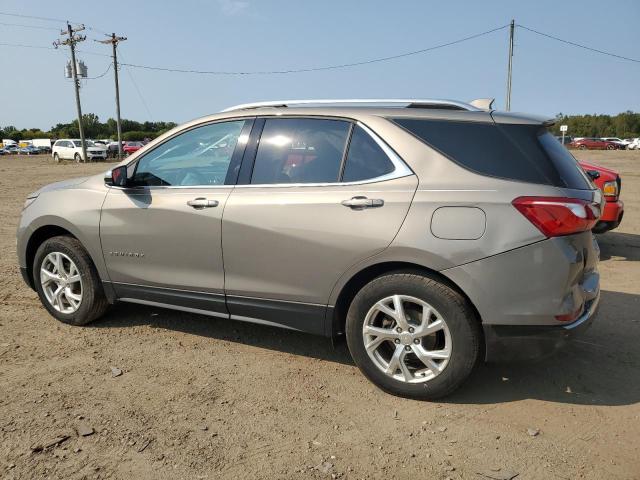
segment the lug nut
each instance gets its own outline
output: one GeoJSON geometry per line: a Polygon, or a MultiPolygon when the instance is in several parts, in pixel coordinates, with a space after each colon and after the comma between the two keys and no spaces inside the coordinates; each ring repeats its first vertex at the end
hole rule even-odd
{"type": "Polygon", "coordinates": [[[405,350],[407,351],[411,350],[411,348],[408,344],[406,347],[405,345],[405,350]]]}
{"type": "Polygon", "coordinates": [[[399,339],[395,339],[395,343],[398,344],[400,343],[400,340],[399,339]]]}
{"type": "Polygon", "coordinates": [[[419,344],[420,342],[420,340],[418,339],[414,339],[414,344],[419,344]]]}
{"type": "Polygon", "coordinates": [[[410,327],[409,330],[410,333],[414,333],[414,328],[412,327],[410,327]]]}
{"type": "Polygon", "coordinates": [[[397,333],[401,333],[402,331],[403,330],[399,327],[397,327],[396,330],[397,333]]]}

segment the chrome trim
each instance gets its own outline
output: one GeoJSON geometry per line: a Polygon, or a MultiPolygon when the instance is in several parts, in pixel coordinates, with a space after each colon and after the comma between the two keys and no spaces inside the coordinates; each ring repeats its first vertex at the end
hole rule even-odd
{"type": "Polygon", "coordinates": [[[248,296],[238,295],[227,293],[226,296],[232,299],[237,298],[242,299],[257,300],[271,302],[276,302],[297,304],[322,307],[327,307],[327,304],[321,304],[305,302],[289,300],[278,299],[274,299],[248,296]]]}
{"type": "Polygon", "coordinates": [[[228,319],[230,315],[211,311],[199,309],[188,307],[180,306],[158,302],[137,299],[133,298],[123,297],[116,300],[129,303],[140,304],[150,306],[155,306],[168,309],[181,311],[205,315],[228,319]]]}
{"type": "Polygon", "coordinates": [[[130,283],[123,282],[119,282],[103,281],[103,283],[110,283],[113,285],[123,285],[128,286],[148,288],[152,288],[173,291],[189,293],[193,293],[207,295],[223,297],[226,295],[224,293],[210,292],[202,291],[198,291],[168,287],[165,287],[153,285],[145,285],[130,283]]]}
{"type": "Polygon", "coordinates": [[[454,100],[440,99],[322,99],[308,100],[292,100],[270,101],[256,102],[237,105],[225,109],[221,111],[223,113],[238,110],[254,109],[264,107],[286,107],[294,105],[310,106],[317,105],[323,106],[332,105],[342,106],[352,104],[358,105],[367,104],[380,106],[383,105],[391,105],[407,107],[434,106],[454,106],[469,111],[482,111],[481,109],[467,103],[454,100]]]}
{"type": "Polygon", "coordinates": [[[275,322],[249,317],[237,315],[230,315],[230,319],[238,321],[241,321],[258,324],[275,327],[283,328],[288,330],[297,331],[301,331],[301,330],[291,327],[287,325],[275,322]]]}

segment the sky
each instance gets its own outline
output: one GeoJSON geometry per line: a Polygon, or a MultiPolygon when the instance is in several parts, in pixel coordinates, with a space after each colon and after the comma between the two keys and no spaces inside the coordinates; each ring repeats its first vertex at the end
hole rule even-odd
{"type": "MultiPolygon", "coordinates": [[[[604,1],[600,0],[468,1],[224,0],[164,2],[147,0],[102,2],[82,0],[0,0],[0,12],[82,22],[91,29],[86,29],[87,40],[78,45],[78,57],[88,65],[90,78],[102,75],[110,64],[110,46],[97,43],[108,32],[128,37],[119,47],[119,60],[126,63],[191,70],[224,71],[253,71],[295,69],[357,62],[427,48],[500,27],[512,21],[564,39],[631,58],[640,59],[640,0],[604,1]]],[[[481,97],[495,97],[497,109],[504,109],[508,50],[508,28],[472,40],[412,56],[349,68],[293,74],[226,76],[165,72],[123,66],[120,71],[122,117],[140,121],[185,121],[237,104],[255,101],[309,98],[445,98],[465,101],[481,97]]],[[[640,64],[586,51],[516,28],[513,67],[512,110],[546,115],[596,113],[614,114],[627,110],[640,111],[640,64]]],[[[21,48],[0,45],[0,126],[46,129],[77,118],[72,82],[63,76],[69,49],[21,48]]],[[[0,15],[0,42],[50,47],[65,23],[0,15]],[[46,27],[38,29],[4,25],[8,23],[46,27]]],[[[82,81],[81,97],[83,113],[96,113],[102,121],[115,116],[113,71],[100,78],[82,81]]]]}

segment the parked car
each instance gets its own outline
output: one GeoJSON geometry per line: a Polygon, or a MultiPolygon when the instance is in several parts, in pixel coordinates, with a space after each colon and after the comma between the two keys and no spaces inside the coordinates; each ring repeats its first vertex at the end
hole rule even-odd
{"type": "MultiPolygon", "coordinates": [[[[55,143],[52,149],[52,155],[55,161],[58,162],[62,159],[71,159],[79,162],[83,160],[82,145],[80,139],[58,139],[55,143]]],[[[96,146],[90,141],[86,141],[86,147],[88,160],[102,159],[101,160],[106,159],[106,148],[96,146]]]]}
{"type": "Polygon", "coordinates": [[[569,136],[564,136],[564,138],[561,136],[556,136],[556,137],[560,143],[566,145],[570,144],[573,140],[573,138],[569,136]]]}
{"type": "MultiPolygon", "coordinates": [[[[118,153],[118,142],[116,141],[114,142],[110,142],[107,146],[107,152],[109,157],[113,158],[117,157],[118,153]]],[[[124,148],[125,142],[121,142],[121,149],[124,148]]]]}
{"type": "Polygon", "coordinates": [[[613,229],[617,228],[620,224],[624,215],[624,204],[620,198],[621,186],[621,179],[619,175],[616,171],[597,165],[588,162],[580,161],[581,166],[603,193],[605,202],[603,206],[601,215],[597,223],[593,229],[593,233],[604,233],[613,229]]]}
{"type": "Polygon", "coordinates": [[[51,147],[44,145],[39,145],[41,146],[35,145],[35,147],[38,151],[38,153],[43,154],[51,154],[52,152],[52,151],[51,147]]]}
{"type": "Polygon", "coordinates": [[[615,143],[619,146],[619,149],[626,149],[631,142],[627,141],[629,140],[624,140],[617,137],[602,137],[601,140],[608,141],[615,143]]]}
{"type": "Polygon", "coordinates": [[[529,358],[551,350],[591,325],[599,301],[598,248],[591,231],[599,217],[603,197],[569,152],[546,130],[554,121],[527,115],[484,110],[462,102],[435,100],[373,101],[375,109],[318,101],[315,106],[283,101],[243,105],[186,124],[160,137],[103,175],[62,181],[28,195],[17,232],[17,252],[22,275],[51,315],[63,322],[80,326],[101,317],[111,302],[131,302],[275,326],[336,338],[344,336],[357,367],[384,391],[413,398],[431,399],[452,393],[471,373],[478,360],[529,358]]]}
{"type": "Polygon", "coordinates": [[[16,144],[7,144],[2,148],[9,154],[17,154],[20,147],[16,144]]]}
{"type": "Polygon", "coordinates": [[[138,141],[139,142],[126,142],[124,146],[123,147],[123,152],[128,155],[129,155],[137,151],[143,147],[144,145],[143,143],[138,141]]]}
{"type": "Polygon", "coordinates": [[[632,150],[640,150],[640,138],[632,138],[627,148],[627,149],[632,150]]]}
{"type": "Polygon", "coordinates": [[[34,147],[33,145],[28,145],[25,147],[19,148],[17,152],[20,155],[34,155],[39,154],[41,153],[38,147],[34,147]]]}
{"type": "Polygon", "coordinates": [[[584,150],[587,149],[599,149],[614,150],[622,148],[618,143],[597,138],[589,137],[591,138],[587,138],[575,139],[570,143],[568,145],[569,148],[575,148],[584,150]]]}

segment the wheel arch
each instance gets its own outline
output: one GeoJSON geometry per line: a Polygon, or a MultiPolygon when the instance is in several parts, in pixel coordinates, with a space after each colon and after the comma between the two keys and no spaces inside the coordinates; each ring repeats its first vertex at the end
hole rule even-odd
{"type": "Polygon", "coordinates": [[[29,285],[32,289],[35,289],[35,285],[33,275],[33,263],[35,259],[35,254],[42,243],[51,238],[58,236],[70,236],[77,239],[77,237],[69,230],[58,225],[43,225],[35,230],[30,236],[27,242],[25,251],[26,267],[26,272],[29,285]]]}
{"type": "MultiPolygon", "coordinates": [[[[347,313],[353,299],[361,288],[375,278],[385,274],[400,272],[410,272],[428,276],[437,280],[448,286],[460,294],[467,302],[473,311],[478,322],[482,323],[482,319],[477,308],[471,300],[459,286],[449,278],[437,271],[420,264],[402,261],[386,261],[367,266],[356,273],[342,286],[335,302],[331,316],[330,329],[329,334],[334,341],[344,334],[347,313]]],[[[482,338],[482,354],[484,358],[484,338],[482,338]]]]}

